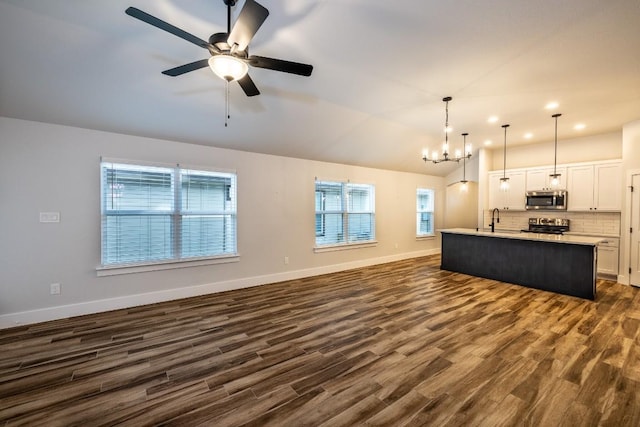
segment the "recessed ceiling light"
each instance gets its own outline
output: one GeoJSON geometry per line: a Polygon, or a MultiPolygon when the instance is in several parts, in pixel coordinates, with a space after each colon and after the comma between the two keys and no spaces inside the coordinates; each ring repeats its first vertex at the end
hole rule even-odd
{"type": "Polygon", "coordinates": [[[574,126],[575,131],[576,130],[581,130],[585,129],[586,125],[583,123],[579,123],[574,126]]]}
{"type": "Polygon", "coordinates": [[[492,145],[492,141],[490,140],[485,140],[484,143],[485,146],[489,146],[492,145]]]}
{"type": "Polygon", "coordinates": [[[553,101],[546,104],[545,109],[555,109],[559,107],[559,103],[555,101],[553,101]]]}
{"type": "Polygon", "coordinates": [[[490,123],[494,123],[498,121],[500,119],[496,116],[491,116],[488,118],[488,122],[490,123]]]}
{"type": "Polygon", "coordinates": [[[445,132],[448,133],[452,132],[453,128],[450,126],[445,128],[445,132]]]}
{"type": "Polygon", "coordinates": [[[524,138],[527,139],[531,139],[533,136],[533,134],[529,132],[529,133],[524,134],[524,138]]]}

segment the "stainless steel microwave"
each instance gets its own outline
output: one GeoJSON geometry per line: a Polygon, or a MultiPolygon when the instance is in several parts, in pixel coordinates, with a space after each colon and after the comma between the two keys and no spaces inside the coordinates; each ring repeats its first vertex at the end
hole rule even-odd
{"type": "Polygon", "coordinates": [[[551,190],[544,190],[540,191],[527,191],[526,193],[525,210],[567,210],[567,206],[568,196],[566,190],[549,191],[551,190]]]}

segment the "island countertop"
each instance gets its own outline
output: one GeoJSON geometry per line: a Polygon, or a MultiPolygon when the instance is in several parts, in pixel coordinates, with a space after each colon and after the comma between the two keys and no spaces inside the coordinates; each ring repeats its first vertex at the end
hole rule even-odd
{"type": "Polygon", "coordinates": [[[607,240],[605,237],[595,237],[576,235],[563,235],[539,233],[517,232],[501,232],[477,231],[473,229],[459,228],[438,230],[442,233],[461,234],[475,236],[502,238],[524,240],[560,243],[564,243],[581,245],[596,246],[597,244],[607,240]]]}

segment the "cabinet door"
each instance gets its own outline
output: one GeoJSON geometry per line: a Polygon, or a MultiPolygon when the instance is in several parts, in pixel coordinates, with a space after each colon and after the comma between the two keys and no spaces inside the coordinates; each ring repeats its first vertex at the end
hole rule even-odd
{"type": "Polygon", "coordinates": [[[554,171],[553,167],[549,168],[526,170],[526,191],[549,190],[562,189],[566,189],[567,168],[561,167],[556,168],[556,173],[560,175],[558,178],[558,184],[553,187],[550,176],[554,171]]]}
{"type": "Polygon", "coordinates": [[[605,164],[594,166],[595,183],[594,192],[594,208],[598,210],[609,211],[620,211],[622,203],[622,176],[620,164],[605,164]]]}
{"type": "Polygon", "coordinates": [[[616,247],[598,245],[597,269],[597,273],[603,274],[616,275],[618,274],[618,261],[619,249],[616,247]]]}
{"type": "Polygon", "coordinates": [[[524,172],[514,172],[507,174],[509,181],[509,188],[505,195],[505,208],[513,210],[525,210],[525,193],[526,191],[525,186],[526,176],[524,172]]]}
{"type": "Polygon", "coordinates": [[[584,166],[568,167],[567,175],[568,206],[568,210],[577,211],[586,211],[593,210],[594,206],[593,200],[594,188],[594,167],[591,165],[584,166]]]}
{"type": "Polygon", "coordinates": [[[547,187],[548,177],[549,173],[550,173],[548,169],[536,169],[534,170],[528,170],[526,173],[526,191],[536,191],[544,189],[547,187]]]}
{"type": "Polygon", "coordinates": [[[549,168],[547,176],[547,188],[554,190],[563,190],[567,188],[567,167],[556,167],[556,173],[559,174],[558,181],[557,185],[552,185],[552,179],[550,175],[554,172],[553,168],[549,168]]]}
{"type": "Polygon", "coordinates": [[[500,187],[500,178],[504,175],[496,173],[495,174],[491,173],[493,174],[489,174],[489,209],[493,209],[496,208],[500,209],[504,209],[505,205],[505,199],[506,195],[505,191],[502,191],[500,187]]]}

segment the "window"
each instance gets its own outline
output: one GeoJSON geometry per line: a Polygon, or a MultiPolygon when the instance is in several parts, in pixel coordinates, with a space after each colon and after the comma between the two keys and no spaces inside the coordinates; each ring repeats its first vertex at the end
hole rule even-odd
{"type": "Polygon", "coordinates": [[[417,207],[416,224],[416,232],[417,236],[433,236],[434,234],[433,209],[434,211],[434,191],[430,189],[419,189],[417,191],[417,196],[416,203],[417,207]]]}
{"type": "Polygon", "coordinates": [[[315,223],[316,245],[321,246],[329,245],[350,244],[373,241],[375,237],[375,212],[374,186],[372,185],[337,182],[316,181],[315,190],[315,223]]]}
{"type": "Polygon", "coordinates": [[[184,260],[236,254],[236,175],[231,173],[193,170],[176,167],[145,166],[102,161],[101,168],[102,262],[102,266],[114,266],[184,260]]]}

